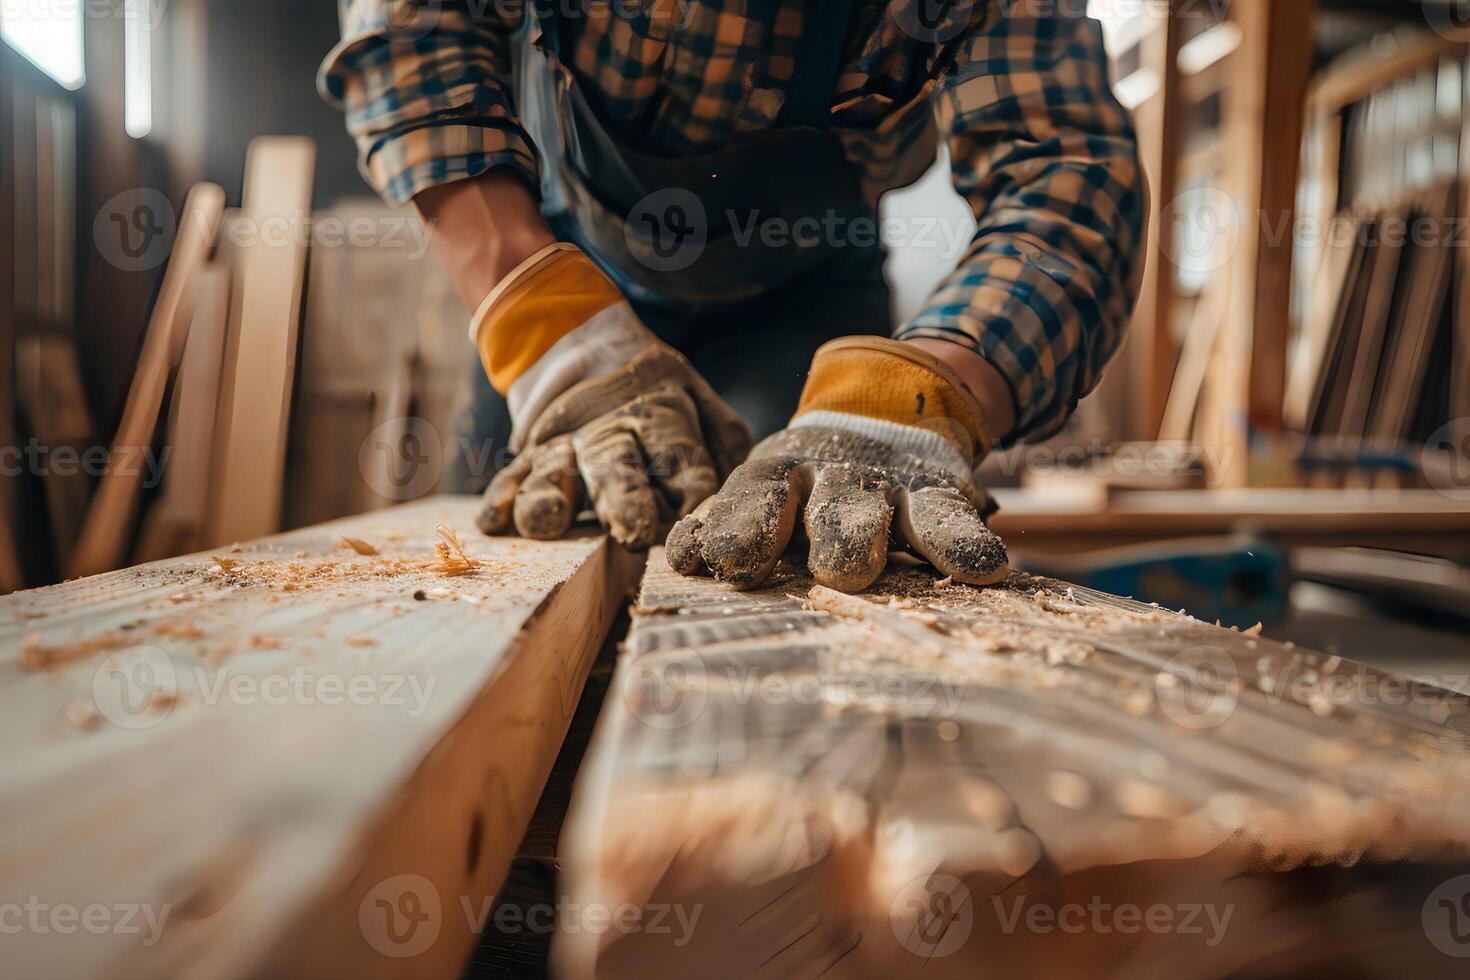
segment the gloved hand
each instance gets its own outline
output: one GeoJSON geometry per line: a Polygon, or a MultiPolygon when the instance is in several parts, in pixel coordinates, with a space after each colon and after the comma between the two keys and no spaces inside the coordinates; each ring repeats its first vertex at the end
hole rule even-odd
{"type": "Polygon", "coordinates": [[[492,386],[507,397],[513,424],[511,447],[519,455],[495,476],[485,493],[476,524],[487,534],[517,532],[529,538],[548,539],[564,535],[579,509],[584,485],[600,521],[625,548],[644,549],[654,543],[661,527],[687,514],[710,495],[748,452],[751,440],[748,428],[680,354],[661,342],[641,324],[614,284],[576,247],[559,243],[537,253],[515,270],[485,299],[470,328],[492,386]]]}
{"type": "Polygon", "coordinates": [[[808,568],[818,583],[844,591],[860,591],[883,572],[890,547],[907,548],[959,582],[984,585],[1006,578],[1009,566],[1004,544],[981,520],[994,507],[974,481],[973,468],[990,448],[978,402],[948,365],[912,344],[871,337],[847,337],[823,345],[814,358],[800,406],[789,427],[760,443],[717,493],[672,529],[666,546],[670,566],[686,576],[707,572],[742,589],[757,586],[768,576],[792,539],[800,510],[809,544],[808,568]]]}

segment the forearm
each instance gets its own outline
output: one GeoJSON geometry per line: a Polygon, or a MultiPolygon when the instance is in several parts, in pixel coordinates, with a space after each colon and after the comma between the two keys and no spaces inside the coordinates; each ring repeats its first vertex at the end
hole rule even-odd
{"type": "Polygon", "coordinates": [[[535,195],[523,177],[513,170],[498,168],[477,177],[427,189],[414,196],[414,204],[431,231],[432,240],[466,306],[474,312],[495,286],[528,257],[556,240],[539,210],[535,195]]]}

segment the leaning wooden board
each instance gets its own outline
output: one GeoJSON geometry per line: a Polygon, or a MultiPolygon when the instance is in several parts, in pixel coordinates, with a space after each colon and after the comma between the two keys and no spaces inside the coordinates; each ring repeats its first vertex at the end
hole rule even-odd
{"type": "Polygon", "coordinates": [[[1470,701],[1423,684],[1410,688],[1367,668],[1020,572],[1002,586],[982,591],[935,580],[928,568],[895,568],[864,596],[835,594],[784,565],[764,589],[744,595],[710,580],[676,577],[655,551],[560,844],[563,873],[554,961],[558,977],[1187,977],[1312,975],[1457,976],[1470,949],[1460,916],[1470,891],[1470,770],[1464,742],[1470,701]]]}
{"type": "Polygon", "coordinates": [[[43,930],[4,936],[5,974],[32,977],[454,977],[461,969],[474,932],[473,912],[498,888],[574,710],[586,672],[637,575],[638,561],[597,535],[545,543],[486,538],[473,531],[474,499],[440,498],[269,538],[225,552],[161,562],[0,599],[0,725],[8,759],[0,771],[0,892],[41,911],[100,908],[109,929],[43,930]],[[473,566],[435,554],[440,523],[460,531],[473,566]]]}

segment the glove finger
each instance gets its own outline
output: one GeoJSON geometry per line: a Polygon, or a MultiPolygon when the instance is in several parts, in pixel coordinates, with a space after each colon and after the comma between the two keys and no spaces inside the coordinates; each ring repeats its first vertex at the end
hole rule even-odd
{"type": "Polygon", "coordinates": [[[658,507],[641,448],[633,434],[615,423],[589,426],[573,436],[579,467],[600,521],[618,543],[630,550],[646,550],[654,543],[660,524],[658,507]]]}
{"type": "Polygon", "coordinates": [[[789,544],[802,498],[796,465],[789,459],[766,459],[743,464],[734,471],[721,490],[712,498],[697,535],[702,560],[716,578],[742,589],[753,588],[766,579],[789,544]]]}
{"type": "Polygon", "coordinates": [[[824,466],[817,469],[813,487],[804,512],[804,521],[810,544],[808,567],[815,580],[822,585],[845,592],[858,592],[872,584],[883,571],[887,558],[889,528],[893,512],[881,485],[870,477],[866,480],[850,466],[824,466]]]}
{"type": "Polygon", "coordinates": [[[906,490],[900,497],[898,508],[899,526],[912,549],[932,564],[942,573],[960,582],[975,585],[991,584],[1004,580],[1009,574],[1008,556],[1003,541],[984,524],[973,504],[957,488],[946,486],[929,486],[916,490],[906,490]]]}
{"type": "Polygon", "coordinates": [[[513,514],[515,526],[523,537],[542,540],[558,538],[565,534],[576,514],[581,488],[570,438],[563,437],[530,450],[530,470],[515,496],[513,514]]]}
{"type": "Polygon", "coordinates": [[[728,475],[748,457],[754,441],[749,427],[717,394],[704,378],[691,369],[686,387],[697,405],[705,443],[709,448],[720,476],[728,475]]]}
{"type": "Polygon", "coordinates": [[[509,465],[497,472],[482,495],[481,507],[476,516],[476,525],[483,534],[504,534],[510,531],[512,524],[512,511],[516,495],[531,468],[531,452],[522,452],[509,465]]]}
{"type": "Polygon", "coordinates": [[[703,559],[698,539],[704,523],[704,517],[708,512],[715,498],[711,496],[699,505],[689,514],[678,520],[670,531],[665,544],[665,556],[672,570],[684,576],[708,576],[710,571],[703,559]]]}
{"type": "Polygon", "coordinates": [[[690,514],[719,489],[719,479],[707,451],[698,442],[692,440],[675,445],[663,447],[650,455],[649,472],[652,479],[667,499],[672,509],[674,518],[680,519],[690,514]]]}

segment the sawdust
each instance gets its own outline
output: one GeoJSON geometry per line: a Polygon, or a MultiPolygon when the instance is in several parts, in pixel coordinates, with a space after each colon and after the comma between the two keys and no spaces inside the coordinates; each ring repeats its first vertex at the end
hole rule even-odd
{"type": "Polygon", "coordinates": [[[24,671],[45,671],[54,670],[80,660],[86,659],[97,653],[119,649],[130,645],[133,641],[126,633],[119,631],[111,631],[68,643],[50,645],[41,643],[39,636],[34,634],[28,637],[22,648],[18,661],[19,668],[24,671]]]}
{"type": "Polygon", "coordinates": [[[85,702],[74,702],[67,707],[64,716],[67,723],[71,726],[82,731],[95,731],[100,727],[101,718],[96,708],[93,704],[85,702]]]}
{"type": "Polygon", "coordinates": [[[154,626],[152,632],[158,636],[173,639],[197,639],[205,636],[194,621],[185,619],[174,619],[165,621],[154,626]]]}

